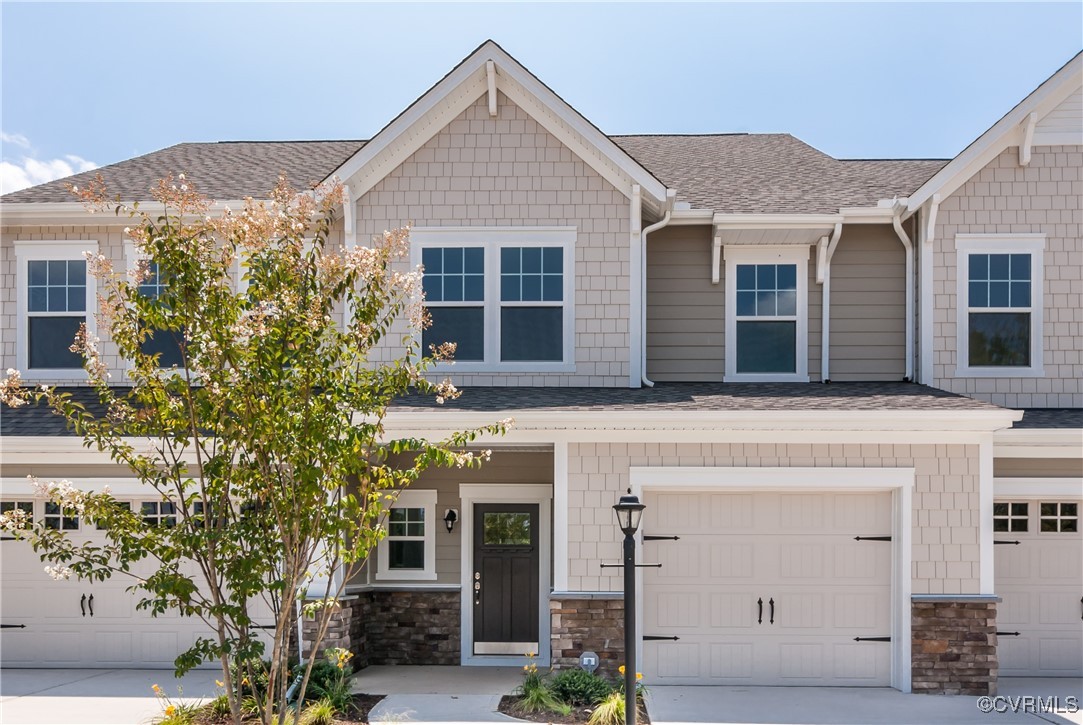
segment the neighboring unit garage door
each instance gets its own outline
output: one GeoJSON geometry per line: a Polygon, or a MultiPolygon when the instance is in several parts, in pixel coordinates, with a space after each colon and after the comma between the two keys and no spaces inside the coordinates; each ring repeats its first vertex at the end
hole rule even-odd
{"type": "Polygon", "coordinates": [[[644,541],[644,560],[663,564],[659,569],[644,569],[644,636],[679,636],[679,641],[645,640],[643,671],[648,684],[889,686],[891,642],[881,641],[854,642],[854,638],[890,636],[892,549],[891,541],[855,541],[855,536],[888,536],[891,532],[891,493],[728,493],[647,492],[643,528],[646,535],[678,535],[679,541],[644,541]]]}
{"type": "MultiPolygon", "coordinates": [[[[213,633],[201,620],[169,612],[157,618],[135,607],[141,596],[125,591],[135,581],[128,576],[117,575],[103,582],[81,581],[75,578],[55,582],[44,570],[44,565],[28,543],[6,538],[0,544],[0,625],[0,667],[108,667],[173,668],[176,655],[192,646],[198,636],[211,637],[213,633]]],[[[104,534],[85,521],[78,521],[79,529],[66,532],[77,542],[92,541],[104,542],[104,534]]],[[[147,561],[139,565],[146,575],[154,569],[147,561]]],[[[41,518],[44,503],[36,500],[37,518],[41,518]]],[[[273,621],[269,616],[259,618],[269,623],[273,621]]],[[[219,663],[211,662],[206,667],[217,667],[219,663]]]]}
{"type": "Polygon", "coordinates": [[[994,541],[1020,543],[997,543],[994,548],[996,594],[1002,598],[997,614],[999,673],[1003,676],[1083,677],[1083,536],[1080,532],[1080,500],[1049,498],[1038,500],[1005,500],[994,503],[994,541]]]}

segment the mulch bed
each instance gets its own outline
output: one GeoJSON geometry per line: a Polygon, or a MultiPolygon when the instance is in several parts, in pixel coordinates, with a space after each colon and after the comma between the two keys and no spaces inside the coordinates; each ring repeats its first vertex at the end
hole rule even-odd
{"type": "MultiPolygon", "coordinates": [[[[570,714],[565,716],[552,712],[524,712],[519,707],[520,697],[513,695],[506,695],[501,698],[498,708],[500,713],[523,720],[539,723],[547,723],[563,725],[585,725],[588,721],[593,709],[588,707],[573,708],[570,714]]],[[[649,725],[650,721],[642,707],[640,707],[637,717],[637,723],[643,723],[649,725]]]]}
{"type": "MultiPolygon", "coordinates": [[[[333,720],[334,725],[357,725],[369,723],[368,714],[377,703],[384,699],[385,695],[355,694],[353,701],[352,710],[349,716],[344,717],[340,715],[333,720]]],[[[197,716],[195,722],[199,725],[217,725],[230,722],[229,718],[218,718],[211,714],[208,707],[203,707],[197,716]]],[[[242,721],[246,723],[259,723],[259,718],[242,721]]]]}

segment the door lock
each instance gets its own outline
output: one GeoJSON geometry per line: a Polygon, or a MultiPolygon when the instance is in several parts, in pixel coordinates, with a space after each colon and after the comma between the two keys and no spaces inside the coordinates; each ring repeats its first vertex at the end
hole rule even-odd
{"type": "Polygon", "coordinates": [[[475,605],[480,604],[480,592],[481,588],[480,579],[480,572],[475,572],[475,579],[473,587],[474,589],[474,601],[475,605]]]}

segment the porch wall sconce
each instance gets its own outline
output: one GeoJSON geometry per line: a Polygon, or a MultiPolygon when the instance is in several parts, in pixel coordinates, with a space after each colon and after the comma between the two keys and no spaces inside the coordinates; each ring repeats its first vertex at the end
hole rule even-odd
{"type": "Polygon", "coordinates": [[[447,509],[443,520],[447,529],[448,533],[453,533],[454,526],[458,519],[456,509],[447,509]]]}

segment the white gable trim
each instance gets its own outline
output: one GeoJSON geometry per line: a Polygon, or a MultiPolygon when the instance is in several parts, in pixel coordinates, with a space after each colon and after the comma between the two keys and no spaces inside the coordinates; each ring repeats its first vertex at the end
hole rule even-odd
{"type": "Polygon", "coordinates": [[[487,41],[332,173],[349,186],[352,197],[357,199],[370,190],[473,103],[490,92],[489,63],[495,65],[495,86],[616,188],[630,198],[634,183],[642,187],[647,210],[658,212],[666,202],[666,187],[660,181],[492,41],[487,41]]]}
{"type": "MultiPolygon", "coordinates": [[[[1027,122],[1031,113],[1035,113],[1038,120],[1042,119],[1079,89],[1083,82],[1083,52],[1074,57],[919,188],[909,197],[907,205],[907,216],[914,213],[936,193],[945,199],[1007,148],[1014,146],[1022,146],[1026,142],[1027,122]]],[[[1047,139],[1033,138],[1034,143],[1050,143],[1047,139]]]]}

